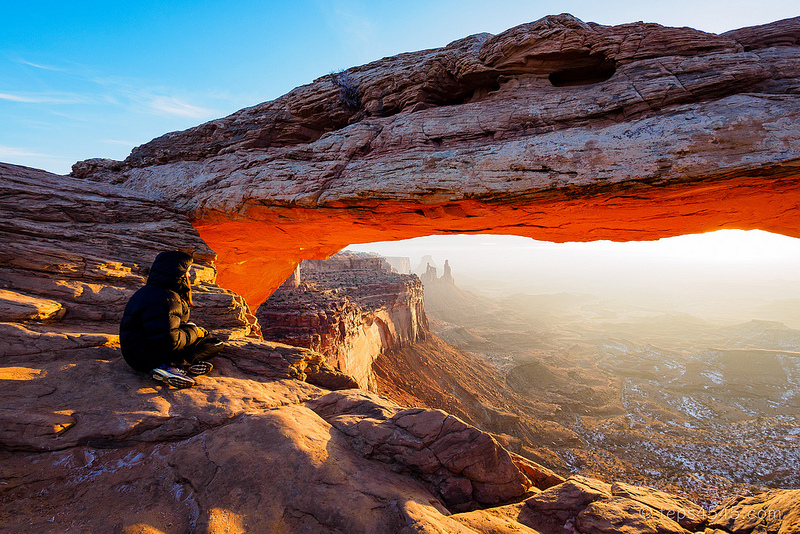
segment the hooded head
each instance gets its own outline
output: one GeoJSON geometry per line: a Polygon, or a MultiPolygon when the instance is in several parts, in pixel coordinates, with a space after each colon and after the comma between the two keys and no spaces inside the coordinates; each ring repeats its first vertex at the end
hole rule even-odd
{"type": "Polygon", "coordinates": [[[158,254],[151,267],[147,283],[175,291],[182,294],[190,288],[186,279],[186,274],[193,260],[191,255],[178,251],[166,251],[158,254]]]}

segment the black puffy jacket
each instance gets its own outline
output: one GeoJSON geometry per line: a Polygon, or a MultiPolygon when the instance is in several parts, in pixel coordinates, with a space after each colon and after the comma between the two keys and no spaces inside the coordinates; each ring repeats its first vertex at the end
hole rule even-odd
{"type": "Polygon", "coordinates": [[[186,274],[192,262],[192,255],[177,251],[167,251],[159,254],[152,265],[146,285],[137,291],[131,298],[126,306],[120,327],[120,341],[123,357],[130,366],[139,371],[148,372],[157,366],[180,361],[177,353],[197,341],[199,330],[192,324],[187,324],[189,317],[189,305],[181,296],[189,287],[186,274]]]}

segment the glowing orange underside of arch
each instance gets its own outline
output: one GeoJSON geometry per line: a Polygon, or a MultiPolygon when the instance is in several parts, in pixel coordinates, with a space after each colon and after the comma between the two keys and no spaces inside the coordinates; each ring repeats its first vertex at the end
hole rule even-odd
{"type": "Polygon", "coordinates": [[[364,201],[358,204],[323,208],[253,207],[236,221],[220,217],[195,221],[194,225],[202,237],[217,254],[218,284],[244,296],[254,310],[287,278],[302,259],[324,259],[352,243],[397,240],[434,234],[459,233],[487,233],[516,235],[554,242],[604,240],[624,241],[645,240],[725,229],[759,229],[800,238],[800,173],[785,173],[779,177],[749,177],[663,186],[635,185],[597,193],[585,189],[539,193],[527,199],[504,202],[499,198],[491,201],[469,200],[433,203],[364,201]]]}

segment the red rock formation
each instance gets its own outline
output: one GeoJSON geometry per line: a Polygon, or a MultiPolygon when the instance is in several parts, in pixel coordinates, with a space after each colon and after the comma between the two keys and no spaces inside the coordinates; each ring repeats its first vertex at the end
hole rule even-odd
{"type": "Polygon", "coordinates": [[[310,348],[326,356],[329,364],[355,378],[361,386],[371,390],[375,390],[375,377],[372,367],[374,360],[385,351],[407,346],[425,337],[428,327],[423,305],[423,289],[417,276],[392,273],[389,265],[382,257],[370,257],[349,253],[340,253],[326,260],[302,263],[298,271],[302,280],[297,286],[283,284],[257,311],[265,339],[310,348]]]}
{"type": "Polygon", "coordinates": [[[642,240],[728,228],[759,229],[800,237],[797,166],[800,158],[797,82],[800,71],[800,17],[720,35],[643,23],[606,27],[559,15],[513,28],[498,35],[478,34],[442,48],[392,57],[346,71],[349,85],[358,90],[360,108],[345,103],[340,77],[325,76],[282,97],[186,131],[168,134],[134,150],[125,162],[90,161],[75,165],[74,175],[109,181],[158,195],[192,216],[200,235],[218,253],[219,283],[242,293],[253,306],[266,299],[303,258],[323,259],[350,243],[407,238],[435,233],[506,233],[553,241],[642,240]]]}
{"type": "MultiPolygon", "coordinates": [[[[409,474],[393,473],[382,462],[368,459],[353,449],[348,438],[302,404],[333,389],[356,386],[352,379],[330,368],[319,353],[255,339],[240,297],[213,284],[213,255],[195,233],[186,217],[127,190],[9,165],[0,165],[0,235],[5,243],[0,255],[0,332],[0,530],[23,533],[65,531],[104,532],[232,532],[398,532],[408,528],[475,532],[450,519],[442,502],[409,474]],[[116,331],[126,299],[141,285],[156,251],[178,248],[194,252],[199,264],[193,271],[206,326],[229,342],[222,355],[214,359],[215,369],[189,390],[172,390],[129,368],[121,358],[116,331]]],[[[475,451],[470,439],[484,434],[464,424],[447,443],[475,451]]],[[[505,450],[494,449],[510,479],[523,475],[502,461],[505,450]]],[[[495,486],[476,469],[478,481],[489,496],[495,486]]],[[[420,439],[435,441],[435,437],[417,429],[420,439]]],[[[424,420],[427,411],[414,412],[424,420]]]]}
{"type": "Polygon", "coordinates": [[[423,283],[427,288],[430,285],[440,284],[454,286],[455,284],[449,263],[449,260],[445,260],[443,277],[437,277],[437,270],[433,265],[427,264],[426,271],[420,278],[423,283]]]}
{"type": "Polygon", "coordinates": [[[311,273],[337,272],[346,271],[372,271],[378,273],[388,273],[392,272],[392,268],[385,258],[376,255],[342,252],[324,260],[318,261],[308,260],[303,262],[302,269],[303,273],[307,276],[311,273]]]}
{"type": "MultiPolygon", "coordinates": [[[[19,167],[0,165],[0,229],[5,245],[0,256],[0,287],[3,291],[0,387],[0,525],[9,532],[189,532],[412,532],[547,532],[546,516],[563,514],[567,523],[583,534],[620,531],[649,532],[674,529],[672,517],[691,508],[677,498],[640,488],[605,491],[603,482],[585,479],[563,482],[507,453],[492,437],[440,411],[403,408],[376,397],[352,391],[306,402],[330,393],[324,388],[352,387],[352,379],[331,369],[316,352],[246,337],[253,330],[239,297],[214,285],[211,258],[184,216],[115,186],[91,184],[19,167]],[[128,368],[121,359],[115,333],[124,300],[141,284],[154,251],[179,247],[194,251],[200,265],[194,272],[211,330],[230,340],[214,371],[189,390],[171,390],[128,368]],[[464,513],[450,512],[525,497],[521,490],[535,494],[529,501],[464,513]],[[540,493],[530,482],[542,483],[553,486],[540,493]],[[646,514],[663,514],[650,521],[646,514]]],[[[728,503],[741,522],[721,513],[706,522],[715,532],[784,534],[796,526],[797,492],[777,491],[728,503]]]]}
{"type": "Polygon", "coordinates": [[[392,269],[401,274],[411,274],[410,258],[406,257],[385,257],[385,260],[391,265],[392,269]]]}
{"type": "Polygon", "coordinates": [[[362,393],[340,393],[336,392],[316,399],[307,405],[350,438],[353,447],[365,456],[392,465],[394,471],[413,473],[433,489],[450,509],[463,511],[489,504],[503,503],[523,495],[531,484],[514,464],[510,455],[489,435],[442,411],[413,408],[406,409],[384,398],[362,393]]]}

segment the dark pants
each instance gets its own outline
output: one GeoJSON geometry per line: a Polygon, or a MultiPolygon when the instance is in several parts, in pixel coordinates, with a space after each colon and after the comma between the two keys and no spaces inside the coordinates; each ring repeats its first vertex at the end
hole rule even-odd
{"type": "Polygon", "coordinates": [[[224,346],[219,340],[210,336],[206,336],[197,339],[194,343],[179,351],[154,351],[145,349],[123,351],[123,356],[126,362],[134,369],[138,371],[148,373],[155,368],[165,365],[184,367],[200,361],[208,360],[220,352],[224,346]]]}
{"type": "Polygon", "coordinates": [[[202,338],[198,338],[195,342],[184,349],[173,354],[171,361],[166,362],[180,367],[184,367],[201,361],[205,361],[215,356],[222,350],[224,345],[217,339],[211,336],[207,336],[202,338]]]}

